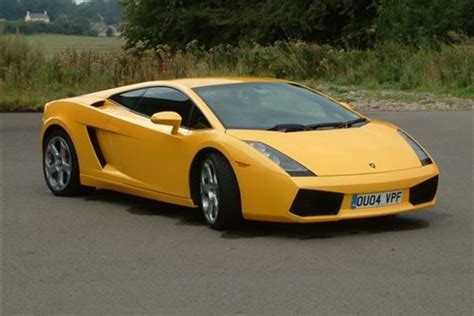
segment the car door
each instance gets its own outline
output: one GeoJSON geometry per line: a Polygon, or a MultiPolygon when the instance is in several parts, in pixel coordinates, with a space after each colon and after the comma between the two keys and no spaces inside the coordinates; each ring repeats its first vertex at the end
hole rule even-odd
{"type": "Polygon", "coordinates": [[[128,99],[121,95],[110,97],[117,104],[109,122],[109,128],[112,132],[109,137],[113,150],[117,170],[124,175],[123,181],[127,184],[146,189],[178,196],[189,196],[187,171],[185,166],[189,165],[190,156],[186,144],[186,136],[189,132],[188,127],[192,110],[194,105],[190,98],[180,91],[167,87],[151,87],[144,91],[139,100],[127,103],[128,99]],[[152,123],[149,116],[162,111],[174,111],[182,116],[182,124],[178,134],[171,134],[171,127],[152,123]]]}

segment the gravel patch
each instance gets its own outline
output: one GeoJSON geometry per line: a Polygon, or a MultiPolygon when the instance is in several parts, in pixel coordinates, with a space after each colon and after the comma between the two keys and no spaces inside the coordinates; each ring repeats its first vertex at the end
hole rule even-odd
{"type": "Polygon", "coordinates": [[[322,92],[337,99],[351,103],[356,109],[364,112],[371,111],[440,111],[463,110],[472,110],[474,107],[474,98],[463,98],[446,95],[440,95],[423,92],[411,92],[391,90],[366,90],[356,87],[339,86],[326,84],[317,84],[309,84],[309,85],[322,92]]]}
{"type": "Polygon", "coordinates": [[[347,99],[353,104],[355,108],[361,111],[440,111],[463,110],[472,110],[474,106],[474,99],[467,99],[449,96],[441,96],[427,93],[417,94],[418,100],[402,100],[394,98],[389,94],[378,98],[371,98],[356,92],[352,92],[347,95],[347,99]]]}

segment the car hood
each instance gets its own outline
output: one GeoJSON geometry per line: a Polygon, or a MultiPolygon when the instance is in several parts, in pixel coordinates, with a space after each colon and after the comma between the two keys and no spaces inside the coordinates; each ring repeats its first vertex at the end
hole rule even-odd
{"type": "Polygon", "coordinates": [[[285,154],[301,164],[319,176],[351,175],[386,172],[413,168],[422,166],[419,159],[411,147],[399,134],[395,126],[377,120],[373,120],[361,127],[295,132],[286,133],[282,132],[255,130],[227,130],[226,133],[242,140],[258,141],[264,143],[285,154]]]}

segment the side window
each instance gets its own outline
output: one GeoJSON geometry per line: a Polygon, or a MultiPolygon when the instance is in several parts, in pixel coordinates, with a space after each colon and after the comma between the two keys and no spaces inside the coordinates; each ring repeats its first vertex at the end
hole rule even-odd
{"type": "Polygon", "coordinates": [[[174,89],[165,87],[148,88],[137,105],[135,111],[136,111],[145,115],[150,116],[158,112],[167,111],[173,111],[178,113],[182,118],[182,126],[188,126],[191,112],[193,105],[192,101],[183,93],[174,89]]]}
{"type": "Polygon", "coordinates": [[[164,87],[156,87],[154,88],[150,88],[135,90],[112,96],[110,99],[129,109],[147,116],[151,116],[157,112],[168,111],[174,111],[181,115],[182,119],[182,126],[191,128],[192,129],[201,129],[212,128],[208,121],[202,113],[185,94],[175,89],[164,87]]]}
{"type": "Polygon", "coordinates": [[[110,99],[122,105],[135,111],[136,111],[136,107],[143,94],[145,93],[146,89],[139,89],[112,96],[110,99]]]}
{"type": "Polygon", "coordinates": [[[194,129],[204,129],[211,128],[211,125],[201,111],[195,106],[194,106],[192,111],[191,118],[189,124],[189,128],[194,129]]]}

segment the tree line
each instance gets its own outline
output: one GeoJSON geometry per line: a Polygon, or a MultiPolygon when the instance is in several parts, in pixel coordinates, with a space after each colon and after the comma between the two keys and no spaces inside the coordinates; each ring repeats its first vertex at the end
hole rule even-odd
{"type": "Polygon", "coordinates": [[[8,33],[14,33],[18,31],[23,34],[42,33],[58,33],[62,34],[95,35],[98,33],[91,29],[91,22],[100,22],[102,21],[106,24],[115,24],[119,23],[124,9],[120,4],[120,0],[96,0],[77,4],[72,0],[0,0],[0,19],[5,19],[4,31],[8,33]],[[34,13],[42,13],[46,10],[52,23],[48,24],[40,23],[25,23],[23,20],[27,11],[34,13]]]}
{"type": "Polygon", "coordinates": [[[120,0],[94,0],[77,4],[72,0],[0,0],[0,19],[10,20],[8,21],[20,20],[24,18],[27,11],[38,13],[42,13],[46,10],[52,21],[62,17],[75,17],[90,20],[97,20],[99,13],[104,19],[107,24],[117,23],[121,17],[124,8],[120,5],[120,0]]]}
{"type": "Polygon", "coordinates": [[[74,0],[0,0],[0,19],[22,21],[26,12],[42,12],[46,10],[55,25],[47,26],[34,26],[19,22],[7,24],[6,31],[20,30],[25,33],[38,32],[57,32],[69,34],[90,34],[90,22],[98,22],[101,16],[106,24],[113,24],[122,19],[122,13],[127,22],[123,29],[128,47],[153,48],[165,43],[175,49],[183,48],[187,43],[196,40],[207,48],[222,44],[237,45],[242,42],[250,42],[267,45],[283,40],[298,40],[342,47],[368,48],[384,41],[396,41],[404,44],[415,45],[427,42],[450,42],[460,35],[474,36],[474,0],[258,0],[106,0],[95,0],[75,5],[74,0]]]}
{"type": "Polygon", "coordinates": [[[242,41],[249,41],[264,45],[268,45],[280,40],[300,40],[310,42],[325,43],[342,47],[353,47],[364,48],[371,47],[378,42],[392,40],[407,44],[416,44],[425,41],[449,41],[460,34],[471,36],[474,34],[474,0],[264,0],[260,1],[250,0],[123,0],[122,4],[126,9],[125,16],[129,23],[123,28],[130,47],[154,48],[161,44],[167,44],[174,48],[181,48],[194,39],[208,47],[223,44],[235,45],[242,41]]]}

